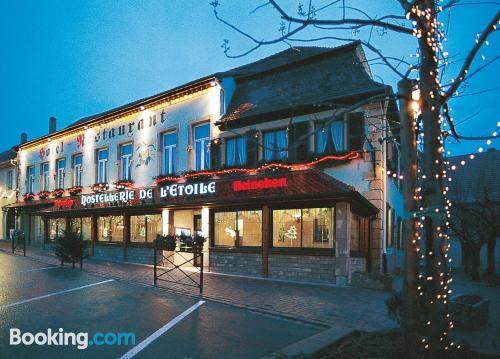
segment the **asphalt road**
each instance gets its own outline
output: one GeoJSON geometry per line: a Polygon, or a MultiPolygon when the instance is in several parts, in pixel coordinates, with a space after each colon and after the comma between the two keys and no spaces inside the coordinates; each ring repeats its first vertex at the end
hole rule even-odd
{"type": "MultiPolygon", "coordinates": [[[[23,257],[13,256],[0,252],[0,358],[119,358],[130,352],[136,358],[258,358],[316,333],[321,329],[294,322],[208,301],[204,302],[199,299],[175,294],[147,286],[134,285],[128,282],[111,280],[68,268],[51,267],[23,257]],[[79,350],[77,345],[85,346],[82,334],[76,340],[76,345],[44,345],[9,345],[11,328],[20,329],[20,337],[28,332],[33,334],[40,333],[38,340],[43,342],[49,328],[55,333],[61,328],[61,332],[87,333],[91,342],[95,333],[103,333],[94,344],[79,350]],[[112,344],[116,337],[111,334],[105,338],[106,333],[134,333],[135,344],[130,342],[126,345],[97,345],[107,341],[112,344]]],[[[28,333],[25,339],[30,340],[28,333]]]]}

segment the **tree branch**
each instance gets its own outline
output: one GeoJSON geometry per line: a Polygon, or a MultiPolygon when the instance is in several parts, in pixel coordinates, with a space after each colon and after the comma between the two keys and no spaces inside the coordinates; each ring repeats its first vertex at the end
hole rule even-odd
{"type": "Polygon", "coordinates": [[[279,6],[275,0],[268,0],[271,4],[280,14],[283,19],[290,22],[300,24],[307,26],[312,25],[351,25],[370,26],[374,26],[381,27],[398,32],[413,35],[413,29],[408,28],[382,21],[378,19],[349,19],[329,20],[307,19],[302,19],[290,16],[279,6]]]}
{"type": "Polygon", "coordinates": [[[441,96],[441,103],[445,102],[449,99],[462,83],[465,79],[468,71],[477,53],[490,34],[495,31],[497,26],[497,22],[500,21],[500,11],[498,11],[476,42],[475,46],[472,48],[467,57],[457,78],[444,95],[441,96]]]}

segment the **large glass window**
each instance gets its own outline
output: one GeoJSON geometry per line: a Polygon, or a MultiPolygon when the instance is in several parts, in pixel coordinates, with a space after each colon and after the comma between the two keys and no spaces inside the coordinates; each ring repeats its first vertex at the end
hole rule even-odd
{"type": "Polygon", "coordinates": [[[58,160],[57,161],[57,188],[64,188],[65,168],[66,163],[65,159],[60,159],[58,160]]]}
{"type": "Polygon", "coordinates": [[[201,125],[194,127],[194,142],[196,170],[204,170],[210,168],[210,155],[209,151],[210,135],[210,124],[208,123],[201,125]]]}
{"type": "Polygon", "coordinates": [[[102,149],[97,151],[97,183],[107,183],[107,174],[108,154],[108,150],[106,149],[102,149]]]}
{"type": "Polygon", "coordinates": [[[288,143],[287,134],[285,128],[280,130],[270,131],[264,133],[264,161],[279,160],[286,160],[288,157],[288,149],[287,151],[288,143]]]}
{"type": "Polygon", "coordinates": [[[78,154],[73,157],[73,186],[81,186],[82,184],[82,154],[78,154]]]}
{"type": "Polygon", "coordinates": [[[49,191],[50,177],[49,167],[49,163],[48,162],[41,164],[42,183],[42,190],[45,191],[49,191]]]}
{"type": "Polygon", "coordinates": [[[215,212],[214,221],[215,246],[241,247],[248,246],[252,246],[253,247],[262,245],[262,211],[258,210],[253,211],[215,212]]]}
{"type": "Polygon", "coordinates": [[[98,241],[120,242],[124,241],[123,240],[123,231],[124,227],[123,222],[123,216],[109,216],[105,217],[98,217],[98,241]]]}
{"type": "Polygon", "coordinates": [[[122,180],[126,180],[130,181],[131,179],[131,175],[132,153],[132,145],[130,142],[129,144],[125,144],[120,146],[120,157],[121,159],[120,164],[121,170],[120,179],[122,180]]]}
{"type": "Polygon", "coordinates": [[[91,235],[92,221],[91,217],[81,217],[77,218],[71,218],[71,229],[79,235],[80,235],[83,240],[91,240],[91,235]]]}
{"type": "Polygon", "coordinates": [[[66,219],[64,218],[50,218],[49,221],[49,239],[52,240],[56,240],[62,237],[63,236],[66,229],[66,219]]]}
{"type": "Polygon", "coordinates": [[[247,160],[247,154],[246,137],[237,137],[235,138],[231,138],[226,140],[226,164],[229,166],[237,166],[246,164],[247,160]]]}
{"type": "Polygon", "coordinates": [[[35,167],[33,166],[29,166],[27,169],[27,192],[32,193],[34,193],[35,175],[35,167]]]}
{"type": "Polygon", "coordinates": [[[131,216],[130,218],[131,232],[130,230],[131,239],[130,237],[131,242],[153,242],[158,234],[162,234],[162,218],[161,214],[149,214],[151,215],[131,216]]]}
{"type": "Polygon", "coordinates": [[[341,152],[346,150],[345,142],[344,137],[344,124],[343,120],[335,121],[329,124],[317,123],[316,140],[316,153],[321,154],[329,151],[337,152],[341,152]],[[331,144],[333,148],[329,149],[327,145],[329,140],[329,136],[331,140],[331,144]]]}
{"type": "Polygon", "coordinates": [[[162,135],[162,174],[174,174],[175,172],[176,150],[177,136],[176,132],[170,132],[162,135]]]}
{"type": "Polygon", "coordinates": [[[334,208],[329,207],[325,208],[284,209],[273,210],[273,247],[279,247],[312,248],[334,248],[334,208]]]}

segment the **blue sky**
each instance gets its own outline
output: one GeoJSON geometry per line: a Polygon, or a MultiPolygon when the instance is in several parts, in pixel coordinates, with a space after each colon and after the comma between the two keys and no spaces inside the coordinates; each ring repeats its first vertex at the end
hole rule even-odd
{"type": "MultiPolygon", "coordinates": [[[[206,75],[238,66],[283,50],[288,45],[280,44],[262,48],[243,58],[230,59],[225,56],[220,46],[223,39],[230,39],[231,52],[235,54],[248,48],[250,43],[214,19],[208,0],[164,0],[132,1],[128,0],[16,1],[0,0],[0,42],[2,49],[0,57],[2,150],[17,143],[21,132],[26,131],[30,139],[46,134],[50,115],[58,118],[58,130],[79,119],[159,92],[206,75]]],[[[500,61],[478,74],[466,89],[466,95],[479,91],[492,90],[479,95],[462,97],[452,101],[453,114],[457,122],[477,114],[457,127],[463,135],[491,134],[500,120],[497,105],[500,90],[499,83],[500,61]]],[[[477,32],[481,31],[498,7],[481,5],[476,7],[465,6],[457,7],[451,15],[449,40],[445,45],[447,50],[459,60],[473,44],[477,32]]],[[[250,15],[250,10],[265,1],[221,0],[220,14],[260,38],[276,36],[280,20],[267,6],[250,15]]],[[[417,46],[411,39],[392,34],[380,35],[375,32],[372,36],[373,42],[387,53],[408,59],[417,46]]],[[[357,0],[355,4],[375,15],[398,11],[397,2],[357,0]]],[[[383,66],[373,65],[372,69],[377,80],[395,86],[397,78],[383,66]]],[[[499,54],[499,37],[497,32],[490,39],[490,45],[479,52],[488,60],[499,54]]],[[[453,154],[475,152],[479,146],[486,147],[485,143],[475,141],[452,146],[453,154]]],[[[281,4],[293,13],[296,1],[282,0],[281,4]]],[[[315,31],[308,31],[298,37],[303,38],[328,35],[315,31]]],[[[313,44],[320,46],[335,46],[341,43],[334,41],[321,41],[313,44]]],[[[367,30],[363,30],[357,37],[368,36],[367,30]]],[[[331,8],[329,13],[337,14],[338,10],[331,8]]],[[[479,66],[483,60],[479,58],[474,65],[479,66]]],[[[450,75],[456,72],[457,68],[451,68],[450,75]]],[[[367,51],[367,58],[375,57],[367,51]]],[[[499,141],[492,143],[499,149],[499,141]]],[[[326,1],[317,1],[318,7],[326,1]]],[[[321,16],[328,17],[326,10],[321,16]]]]}

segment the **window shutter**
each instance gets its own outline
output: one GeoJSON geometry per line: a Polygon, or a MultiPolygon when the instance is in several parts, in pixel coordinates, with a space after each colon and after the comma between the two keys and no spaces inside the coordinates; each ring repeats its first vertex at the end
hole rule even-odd
{"type": "Polygon", "coordinates": [[[349,146],[349,150],[353,150],[357,151],[362,149],[364,141],[364,117],[363,113],[352,113],[348,115],[348,130],[349,146]]]}
{"type": "Polygon", "coordinates": [[[247,149],[247,165],[251,168],[256,166],[257,165],[258,157],[258,148],[257,144],[258,138],[256,138],[257,131],[253,130],[249,130],[251,131],[247,131],[245,135],[247,143],[246,145],[247,149]]]}
{"type": "Polygon", "coordinates": [[[290,129],[289,134],[289,144],[292,148],[290,152],[290,159],[294,162],[305,162],[309,154],[309,142],[310,136],[308,136],[310,129],[310,123],[306,121],[293,124],[290,129]]]}
{"type": "Polygon", "coordinates": [[[210,145],[210,160],[211,164],[210,168],[213,169],[219,169],[221,166],[221,148],[219,140],[215,141],[216,140],[211,140],[210,145]]]}

